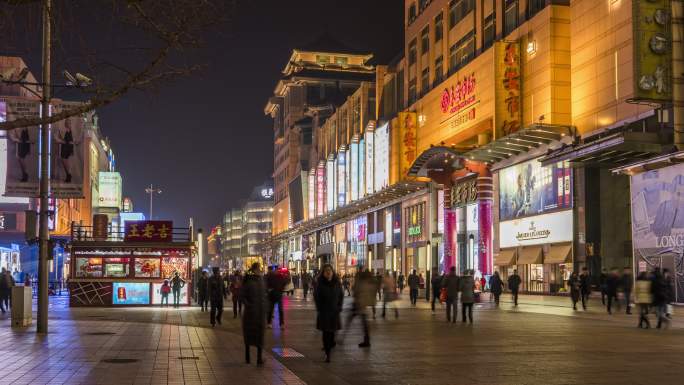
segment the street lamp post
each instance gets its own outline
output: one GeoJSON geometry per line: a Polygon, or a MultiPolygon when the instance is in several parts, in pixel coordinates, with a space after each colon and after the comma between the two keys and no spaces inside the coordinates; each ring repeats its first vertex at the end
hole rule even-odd
{"type": "Polygon", "coordinates": [[[153,198],[154,194],[161,194],[163,190],[159,189],[156,189],[151,183],[149,187],[145,189],[145,192],[150,195],[149,210],[149,219],[152,220],[153,218],[153,198]]]}

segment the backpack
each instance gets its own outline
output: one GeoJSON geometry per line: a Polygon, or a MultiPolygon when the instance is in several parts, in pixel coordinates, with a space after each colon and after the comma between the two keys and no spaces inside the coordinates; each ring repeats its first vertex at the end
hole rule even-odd
{"type": "Polygon", "coordinates": [[[166,294],[170,293],[171,289],[169,285],[163,285],[161,288],[161,292],[162,294],[166,294]]]}

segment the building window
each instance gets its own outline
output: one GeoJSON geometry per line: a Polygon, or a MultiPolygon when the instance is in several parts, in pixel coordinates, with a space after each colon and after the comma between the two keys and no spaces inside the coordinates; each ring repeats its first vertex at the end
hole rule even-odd
{"type": "Polygon", "coordinates": [[[416,83],[416,79],[414,78],[409,81],[409,105],[414,103],[416,101],[417,97],[417,92],[416,87],[417,87],[416,83]]]}
{"type": "Polygon", "coordinates": [[[429,50],[429,26],[427,26],[422,30],[421,35],[421,54],[426,54],[429,50]]]}
{"type": "Polygon", "coordinates": [[[449,68],[450,75],[462,67],[474,58],[475,50],[475,36],[473,31],[468,33],[460,40],[450,47],[449,68]]]}
{"type": "Polygon", "coordinates": [[[516,29],[518,25],[518,0],[505,0],[504,21],[504,36],[506,36],[516,29]]]}
{"type": "Polygon", "coordinates": [[[409,59],[408,57],[409,66],[413,65],[416,63],[417,59],[416,44],[416,40],[414,39],[409,45],[409,59]]]}
{"type": "Polygon", "coordinates": [[[452,0],[449,4],[449,29],[454,28],[456,24],[467,16],[470,12],[474,10],[475,6],[475,0],[452,0]]]}
{"type": "Polygon", "coordinates": [[[485,18],[483,25],[483,50],[491,46],[495,39],[496,31],[495,12],[485,18]]]}
{"type": "Polygon", "coordinates": [[[435,59],[435,82],[433,83],[437,84],[441,83],[443,79],[443,56],[441,55],[435,59]]]}
{"type": "Polygon", "coordinates": [[[346,66],[348,63],[348,58],[346,57],[335,57],[335,63],[338,65],[346,66]]]}
{"type": "Polygon", "coordinates": [[[427,67],[422,71],[421,76],[421,89],[423,94],[428,93],[426,92],[430,89],[429,78],[429,67],[427,67]]]}
{"type": "Polygon", "coordinates": [[[426,8],[428,4],[428,0],[419,0],[419,10],[422,11],[426,8]]]}
{"type": "Polygon", "coordinates": [[[435,44],[440,41],[442,40],[443,34],[443,14],[441,11],[435,18],[435,44]]]}
{"type": "Polygon", "coordinates": [[[527,13],[528,19],[532,17],[540,11],[545,8],[547,1],[548,0],[528,0],[527,13]]]}
{"type": "Polygon", "coordinates": [[[409,8],[408,17],[408,24],[410,24],[414,22],[417,16],[416,7],[417,6],[413,2],[409,8]]]}
{"type": "Polygon", "coordinates": [[[316,55],[316,60],[317,64],[329,64],[330,62],[330,56],[326,55],[316,55]]]}

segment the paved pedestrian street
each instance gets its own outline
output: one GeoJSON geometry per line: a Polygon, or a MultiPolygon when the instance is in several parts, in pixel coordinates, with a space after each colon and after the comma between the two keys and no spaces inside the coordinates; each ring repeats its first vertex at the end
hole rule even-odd
{"type": "Polygon", "coordinates": [[[391,317],[371,319],[371,348],[360,350],[361,334],[359,321],[354,321],[349,329],[341,332],[330,364],[323,363],[320,334],[314,329],[315,314],[311,300],[304,302],[299,295],[285,299],[286,329],[267,329],[265,366],[245,365],[240,324],[226,307],[223,324],[211,329],[207,314],[196,308],[102,308],[96,309],[68,308],[62,298],[51,299],[50,333],[45,336],[36,335],[33,329],[12,329],[7,315],[0,316],[0,354],[0,384],[410,384],[680,384],[684,375],[681,359],[684,355],[684,323],[676,321],[669,330],[641,330],[636,327],[636,316],[618,313],[608,317],[598,299],[592,299],[589,311],[572,311],[567,298],[522,296],[517,310],[505,301],[498,310],[489,302],[475,305],[474,324],[447,323],[441,307],[434,316],[423,298],[416,308],[410,308],[407,297],[401,299],[399,320],[390,312],[391,317]]]}

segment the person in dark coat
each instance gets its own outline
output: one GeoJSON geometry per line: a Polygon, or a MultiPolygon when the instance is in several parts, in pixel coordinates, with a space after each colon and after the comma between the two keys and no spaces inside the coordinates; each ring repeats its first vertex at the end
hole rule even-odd
{"type": "Polygon", "coordinates": [[[400,294],[403,294],[403,290],[405,286],[405,276],[402,274],[404,273],[400,273],[397,279],[397,285],[399,288],[400,294]]]}
{"type": "Polygon", "coordinates": [[[633,288],[633,279],[630,267],[625,267],[622,274],[620,282],[620,286],[622,287],[626,309],[626,314],[631,314],[631,296],[633,288]]]}
{"type": "Polygon", "coordinates": [[[502,281],[498,271],[495,271],[493,276],[489,280],[490,290],[493,295],[496,306],[499,306],[500,300],[500,296],[503,291],[503,281],[502,281]]]}
{"type": "Polygon", "coordinates": [[[304,272],[302,275],[301,279],[303,291],[304,300],[306,301],[308,299],[308,295],[311,285],[312,278],[309,272],[304,272]]]}
{"type": "Polygon", "coordinates": [[[12,287],[16,285],[14,279],[7,269],[3,267],[0,273],[0,309],[4,314],[10,307],[10,300],[12,287]]]}
{"type": "MultiPolygon", "coordinates": [[[[475,292],[474,294],[475,283],[472,270],[468,270],[464,276],[459,279],[459,290],[461,293],[462,319],[462,322],[466,323],[466,313],[468,316],[469,320],[472,325],[473,321],[473,304],[475,300],[475,292]]],[[[456,316],[454,313],[454,319],[456,316]]]]}
{"type": "Polygon", "coordinates": [[[355,317],[359,316],[361,319],[364,336],[363,342],[359,343],[359,347],[364,348],[370,347],[370,332],[367,318],[366,309],[368,306],[375,307],[376,303],[375,286],[376,288],[375,280],[371,272],[361,267],[354,282],[353,294],[354,298],[352,309],[346,321],[346,329],[348,330],[351,323],[355,317]]]}
{"type": "Polygon", "coordinates": [[[185,280],[181,278],[177,270],[171,280],[172,291],[173,297],[174,307],[179,307],[180,305],[181,290],[186,284],[185,280]]]}
{"type": "MultiPolygon", "coordinates": [[[[667,307],[670,294],[668,293],[669,289],[669,285],[664,275],[660,269],[656,269],[653,274],[651,287],[653,306],[656,312],[657,324],[656,326],[659,330],[662,326],[663,322],[666,324],[666,328],[671,323],[667,315],[667,307]]],[[[669,272],[665,272],[669,275],[669,272]]]]}
{"type": "Polygon", "coordinates": [[[587,310],[587,305],[588,299],[591,293],[591,278],[589,273],[587,267],[583,267],[582,272],[579,277],[580,281],[580,292],[583,310],[587,310]]]}
{"type": "Polygon", "coordinates": [[[240,291],[242,284],[243,278],[241,273],[238,269],[229,279],[230,283],[229,285],[233,307],[233,313],[235,318],[242,313],[242,303],[240,299],[240,291]]]}
{"type": "Polygon", "coordinates": [[[257,365],[263,365],[263,360],[262,353],[264,342],[264,332],[266,321],[266,289],[261,274],[261,269],[259,263],[254,263],[244,276],[243,282],[240,293],[240,297],[244,306],[242,318],[242,326],[245,349],[245,357],[246,363],[250,364],[250,346],[255,346],[257,349],[257,365]]]}
{"type": "Polygon", "coordinates": [[[276,306],[278,310],[280,328],[284,328],[284,319],[283,298],[282,300],[284,290],[286,285],[286,279],[285,275],[278,271],[273,267],[268,273],[266,278],[269,302],[268,317],[268,326],[270,329],[274,315],[276,306]]]}
{"type": "Polygon", "coordinates": [[[517,268],[516,270],[514,270],[512,275],[508,277],[508,286],[511,291],[514,303],[514,306],[518,307],[518,295],[521,282],[521,279],[517,272],[517,268]]]}
{"type": "Polygon", "coordinates": [[[431,283],[432,295],[431,305],[431,309],[433,316],[435,313],[435,302],[439,300],[441,289],[441,284],[443,280],[444,276],[440,276],[436,267],[432,271],[431,283]]]}
{"type": "Polygon", "coordinates": [[[581,287],[580,279],[576,271],[573,271],[568,281],[568,285],[570,290],[571,298],[573,306],[573,310],[577,310],[577,304],[580,299],[580,285],[581,287]]]}
{"type": "Polygon", "coordinates": [[[208,281],[209,279],[207,271],[203,271],[199,279],[197,284],[198,292],[197,302],[201,307],[201,311],[203,312],[208,310],[208,281]]]}
{"type": "Polygon", "coordinates": [[[620,277],[617,272],[617,269],[614,268],[606,278],[606,286],[607,306],[607,310],[608,314],[612,314],[612,305],[615,300],[615,304],[618,310],[620,309],[619,300],[618,302],[617,294],[618,288],[620,284],[620,277]]]}
{"type": "Polygon", "coordinates": [[[607,286],[608,274],[604,268],[601,273],[599,277],[599,288],[600,286],[602,304],[606,306],[606,301],[605,301],[607,293],[607,286]]]}
{"type": "Polygon", "coordinates": [[[330,264],[327,264],[322,267],[322,272],[318,278],[318,282],[314,293],[314,297],[317,313],[317,317],[316,328],[322,332],[323,342],[323,347],[325,354],[325,362],[330,362],[331,351],[336,346],[335,337],[335,332],[341,329],[341,323],[340,314],[342,310],[344,295],[340,280],[330,264]]]}
{"type": "Polygon", "coordinates": [[[447,296],[446,303],[446,310],[447,322],[456,322],[457,316],[457,309],[459,286],[459,278],[456,274],[456,269],[453,265],[448,272],[450,273],[444,276],[443,281],[440,285],[441,287],[446,289],[447,296]]]}
{"type": "Polygon", "coordinates": [[[213,328],[216,323],[221,324],[221,319],[223,311],[223,302],[225,294],[225,286],[223,278],[218,267],[212,267],[213,275],[208,280],[208,292],[210,304],[210,321],[213,328]]]}
{"type": "Polygon", "coordinates": [[[416,305],[418,294],[420,283],[420,279],[416,273],[416,272],[415,268],[410,275],[408,277],[408,284],[410,292],[410,299],[411,305],[416,305]]]}

